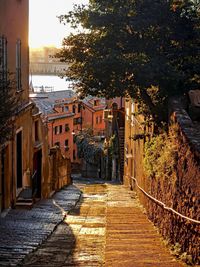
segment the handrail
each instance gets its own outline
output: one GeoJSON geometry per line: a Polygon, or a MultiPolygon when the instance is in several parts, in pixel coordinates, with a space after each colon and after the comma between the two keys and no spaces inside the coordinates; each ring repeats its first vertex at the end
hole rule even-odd
{"type": "Polygon", "coordinates": [[[36,169],[31,177],[32,181],[34,179],[37,172],[37,171],[36,169]]]}
{"type": "Polygon", "coordinates": [[[164,209],[170,211],[175,214],[182,218],[194,223],[199,224],[200,224],[200,221],[198,220],[193,219],[186,216],[169,207],[168,207],[162,202],[158,200],[146,192],[143,188],[139,186],[137,179],[131,176],[125,175],[125,176],[130,178],[135,181],[136,184],[139,189],[149,198],[155,202],[164,209]]]}

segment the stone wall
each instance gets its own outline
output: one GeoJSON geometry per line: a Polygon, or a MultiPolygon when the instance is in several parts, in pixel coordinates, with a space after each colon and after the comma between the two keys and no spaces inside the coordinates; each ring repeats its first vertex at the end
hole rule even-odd
{"type": "Polygon", "coordinates": [[[51,191],[55,191],[60,189],[64,186],[69,185],[71,182],[71,163],[70,159],[63,157],[59,148],[58,147],[54,147],[50,149],[50,175],[51,191]]]}
{"type": "MultiPolygon", "coordinates": [[[[178,212],[188,217],[196,220],[200,220],[200,159],[200,134],[198,129],[193,123],[185,110],[181,106],[181,102],[177,100],[173,100],[171,104],[172,111],[171,116],[171,123],[168,131],[174,131],[174,127],[177,131],[176,133],[177,139],[174,140],[178,146],[177,155],[177,163],[175,171],[172,175],[173,179],[169,179],[161,177],[159,180],[154,178],[150,180],[149,189],[150,194],[178,212]]],[[[159,227],[160,231],[166,239],[167,239],[173,244],[179,244],[182,253],[185,252],[189,255],[191,255],[194,262],[199,263],[200,248],[199,244],[200,232],[200,225],[188,221],[164,209],[151,201],[148,201],[147,205],[146,205],[149,218],[159,227]]],[[[186,260],[190,260],[190,257],[186,256],[186,260]]]]}
{"type": "MultiPolygon", "coordinates": [[[[198,124],[194,124],[184,108],[183,102],[174,99],[171,104],[171,109],[169,131],[169,136],[173,131],[173,139],[176,149],[176,165],[174,171],[169,175],[164,175],[154,178],[145,176],[143,163],[144,157],[144,139],[140,139],[133,141],[129,138],[134,134],[139,134],[141,130],[138,127],[139,123],[135,123],[131,128],[131,121],[127,120],[125,140],[127,148],[127,155],[132,156],[126,160],[125,169],[124,183],[130,186],[137,191],[139,197],[141,202],[146,209],[148,217],[157,226],[164,237],[172,244],[181,249],[180,253],[189,261],[193,261],[200,264],[200,248],[199,244],[200,234],[200,225],[188,221],[166,210],[151,200],[143,194],[130,177],[131,176],[136,178],[140,186],[153,197],[162,202],[168,207],[172,208],[176,211],[188,217],[196,220],[200,220],[200,125],[198,129],[198,124]]],[[[142,121],[136,118],[138,122],[142,121]]]]}

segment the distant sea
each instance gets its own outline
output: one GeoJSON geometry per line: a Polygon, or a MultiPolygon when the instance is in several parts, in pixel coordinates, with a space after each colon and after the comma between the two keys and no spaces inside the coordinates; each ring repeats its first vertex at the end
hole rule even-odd
{"type": "Polygon", "coordinates": [[[32,79],[32,84],[34,88],[34,91],[39,92],[43,87],[43,89],[48,91],[52,90],[53,91],[57,91],[71,89],[71,83],[67,81],[66,82],[66,78],[60,78],[59,76],[43,75],[34,75],[30,76],[30,83],[32,79]]]}

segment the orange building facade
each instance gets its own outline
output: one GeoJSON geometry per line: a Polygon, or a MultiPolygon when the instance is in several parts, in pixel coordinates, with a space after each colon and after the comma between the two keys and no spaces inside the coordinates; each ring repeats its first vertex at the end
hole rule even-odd
{"type": "Polygon", "coordinates": [[[105,108],[105,103],[103,99],[89,97],[83,100],[79,100],[76,95],[72,90],[64,90],[66,91],[47,92],[31,94],[31,97],[33,101],[39,108],[43,115],[43,118],[46,122],[48,126],[48,132],[49,148],[56,146],[60,147],[62,153],[66,158],[70,158],[71,162],[74,163],[80,164],[80,160],[77,154],[77,147],[75,143],[75,136],[81,131],[85,129],[91,129],[94,135],[104,135],[105,125],[103,118],[103,112],[105,108]]]}

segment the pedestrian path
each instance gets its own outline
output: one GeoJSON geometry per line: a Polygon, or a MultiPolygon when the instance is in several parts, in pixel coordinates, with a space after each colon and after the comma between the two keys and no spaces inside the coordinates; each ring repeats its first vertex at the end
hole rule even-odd
{"type": "Polygon", "coordinates": [[[79,180],[76,185],[82,193],[80,200],[75,207],[68,214],[62,223],[56,229],[52,235],[37,250],[30,254],[20,266],[27,267],[65,267],[69,266],[80,267],[92,267],[96,266],[116,267],[120,266],[127,267],[183,267],[184,264],[176,260],[170,253],[169,249],[166,248],[160,235],[154,226],[147,218],[143,210],[138,201],[136,194],[132,191],[130,191],[122,185],[95,182],[94,180],[79,180]]]}
{"type": "Polygon", "coordinates": [[[22,265],[24,267],[32,266],[33,267],[63,267],[72,266],[76,267],[79,266],[83,267],[98,266],[104,266],[105,236],[105,222],[106,210],[107,188],[106,184],[95,184],[80,182],[77,185],[82,192],[82,195],[80,201],[75,208],[71,210],[62,223],[58,227],[48,240],[36,251],[27,257],[22,265]]]}
{"type": "Polygon", "coordinates": [[[5,218],[0,218],[0,266],[15,266],[21,262],[25,257],[27,255],[33,251],[53,232],[55,228],[63,219],[66,213],[70,211],[76,204],[79,199],[81,193],[79,189],[73,185],[64,188],[49,199],[42,200],[35,204],[31,210],[15,209],[9,211],[5,218]]]}
{"type": "Polygon", "coordinates": [[[106,235],[105,258],[105,266],[114,267],[122,266],[127,267],[180,267],[184,265],[176,260],[165,246],[161,237],[154,226],[147,218],[142,207],[140,205],[135,193],[122,186],[112,185],[108,185],[107,191],[108,193],[106,220],[106,235]]]}

